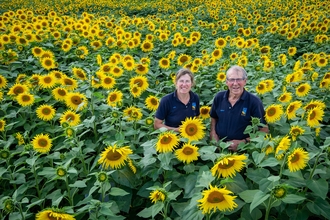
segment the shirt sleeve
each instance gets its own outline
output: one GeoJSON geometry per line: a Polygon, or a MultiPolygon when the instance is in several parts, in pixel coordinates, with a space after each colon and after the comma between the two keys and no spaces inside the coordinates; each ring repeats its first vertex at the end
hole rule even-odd
{"type": "Polygon", "coordinates": [[[166,115],[168,111],[166,110],[168,106],[167,101],[167,100],[164,96],[160,101],[158,108],[156,112],[155,116],[157,119],[164,120],[166,117],[166,115]]]}

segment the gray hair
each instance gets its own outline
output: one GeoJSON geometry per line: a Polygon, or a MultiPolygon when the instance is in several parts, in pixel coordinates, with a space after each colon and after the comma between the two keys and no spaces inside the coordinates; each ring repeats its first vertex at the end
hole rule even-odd
{"type": "Polygon", "coordinates": [[[248,75],[247,77],[247,73],[245,69],[237,65],[235,65],[231,67],[227,70],[226,74],[226,78],[228,78],[228,73],[230,72],[243,73],[243,79],[247,79],[248,75]]]}
{"type": "Polygon", "coordinates": [[[176,74],[176,78],[175,79],[177,83],[178,79],[184,75],[187,75],[185,74],[189,75],[189,76],[191,80],[193,86],[195,82],[194,80],[194,76],[192,72],[191,73],[190,69],[184,68],[180,69],[176,74]]]}

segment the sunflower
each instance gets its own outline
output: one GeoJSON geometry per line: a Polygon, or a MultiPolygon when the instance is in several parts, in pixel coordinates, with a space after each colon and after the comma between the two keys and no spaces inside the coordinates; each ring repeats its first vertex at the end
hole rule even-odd
{"type": "Polygon", "coordinates": [[[17,132],[15,135],[16,140],[17,138],[18,144],[19,145],[24,145],[25,143],[23,135],[21,133],[17,132]]]}
{"type": "Polygon", "coordinates": [[[116,83],[116,82],[115,78],[111,77],[112,76],[102,75],[101,80],[101,86],[105,89],[110,89],[114,87],[116,83]]]}
{"type": "Polygon", "coordinates": [[[75,77],[81,80],[87,80],[87,76],[85,75],[87,75],[85,71],[81,68],[74,67],[73,66],[72,71],[75,77]]]}
{"type": "Polygon", "coordinates": [[[291,126],[289,134],[291,135],[293,141],[296,141],[296,138],[301,135],[304,134],[305,130],[301,127],[298,125],[294,125],[296,126],[291,126]]]}
{"type": "Polygon", "coordinates": [[[162,153],[172,152],[178,145],[179,143],[179,137],[171,131],[167,131],[162,133],[158,136],[158,140],[156,144],[156,148],[157,152],[162,153]]]}
{"type": "Polygon", "coordinates": [[[65,87],[68,90],[73,90],[77,88],[78,86],[78,84],[76,80],[72,78],[65,76],[61,78],[60,82],[64,88],[65,87]]]}
{"type": "Polygon", "coordinates": [[[64,213],[64,212],[58,209],[54,209],[54,208],[52,209],[46,209],[36,214],[36,220],[75,220],[75,219],[72,215],[64,213]]]}
{"type": "Polygon", "coordinates": [[[4,131],[5,130],[6,122],[5,120],[1,119],[0,122],[0,131],[4,131]]]}
{"type": "Polygon", "coordinates": [[[128,121],[137,121],[141,119],[143,115],[140,108],[139,108],[132,106],[131,107],[127,107],[123,112],[123,113],[125,117],[128,121]]]}
{"type": "Polygon", "coordinates": [[[98,164],[102,164],[102,167],[106,169],[110,167],[112,169],[119,169],[126,164],[124,163],[129,160],[129,155],[133,153],[129,146],[119,147],[115,144],[113,146],[109,146],[104,150],[101,152],[100,157],[98,161],[98,164]]]}
{"type": "Polygon", "coordinates": [[[43,68],[47,70],[54,69],[56,66],[55,60],[53,58],[45,57],[47,58],[42,58],[41,60],[41,64],[43,68]]]}
{"type": "Polygon", "coordinates": [[[185,143],[182,147],[182,148],[176,150],[175,153],[176,156],[178,160],[183,162],[184,163],[189,164],[194,161],[197,160],[198,160],[199,153],[198,152],[198,147],[194,146],[196,145],[192,145],[189,143],[185,143]]]}
{"type": "Polygon", "coordinates": [[[227,43],[226,39],[222,38],[219,38],[215,40],[215,46],[218,48],[224,48],[225,47],[227,43]]]}
{"type": "Polygon", "coordinates": [[[152,95],[150,95],[146,98],[145,103],[145,104],[148,110],[149,109],[150,111],[154,111],[157,110],[157,109],[159,105],[159,99],[156,97],[152,95]]]}
{"type": "Polygon", "coordinates": [[[296,117],[296,111],[302,106],[302,102],[300,101],[295,101],[293,102],[292,102],[287,106],[286,111],[287,118],[290,120],[296,117]]]}
{"type": "Polygon", "coordinates": [[[222,57],[223,53],[221,49],[216,49],[214,50],[213,51],[211,54],[213,59],[214,58],[216,60],[220,59],[222,57]]]}
{"type": "Polygon", "coordinates": [[[148,65],[144,64],[137,64],[135,70],[136,73],[142,75],[144,75],[148,73],[149,72],[149,68],[148,65]]]}
{"type": "Polygon", "coordinates": [[[295,172],[299,170],[304,169],[307,165],[309,158],[308,152],[301,148],[295,148],[288,156],[288,157],[287,161],[290,172],[295,172]]]}
{"type": "Polygon", "coordinates": [[[168,69],[170,66],[171,65],[170,60],[169,58],[162,58],[159,60],[159,64],[160,68],[164,69],[168,69]]]}
{"type": "Polygon", "coordinates": [[[283,95],[282,93],[278,99],[279,101],[283,103],[290,102],[292,98],[292,93],[288,92],[284,92],[283,95]]]}
{"type": "Polygon", "coordinates": [[[324,110],[318,107],[316,107],[310,110],[309,111],[307,117],[307,125],[310,127],[315,127],[319,126],[320,122],[321,121],[323,120],[324,112],[324,110]]]}
{"type": "Polygon", "coordinates": [[[55,99],[56,100],[61,101],[65,101],[66,95],[67,97],[68,91],[64,88],[58,88],[60,87],[56,88],[52,90],[52,94],[55,99]]]}
{"type": "Polygon", "coordinates": [[[142,41],[141,47],[140,45],[142,51],[145,52],[149,52],[153,50],[154,46],[154,44],[150,41],[144,41],[143,43],[142,41]]]}
{"type": "Polygon", "coordinates": [[[48,134],[39,134],[35,136],[32,141],[33,149],[38,152],[41,153],[45,153],[49,152],[52,146],[52,140],[50,139],[48,134]]]}
{"type": "Polygon", "coordinates": [[[207,106],[201,106],[200,111],[200,116],[203,120],[204,119],[210,118],[210,115],[209,115],[211,107],[207,106]]]}
{"type": "Polygon", "coordinates": [[[28,86],[23,84],[17,83],[16,84],[12,86],[9,90],[7,94],[10,95],[16,96],[22,93],[28,93],[29,91],[29,90],[28,86]]]}
{"type": "Polygon", "coordinates": [[[2,89],[6,88],[7,84],[7,80],[4,76],[0,75],[0,89],[2,89]]]}
{"type": "Polygon", "coordinates": [[[205,126],[200,118],[193,118],[189,117],[191,118],[186,118],[186,120],[182,122],[182,126],[180,126],[180,132],[182,137],[186,138],[190,141],[194,141],[195,140],[197,141],[203,138],[205,134],[205,130],[204,132],[205,126]]]}
{"type": "Polygon", "coordinates": [[[33,47],[32,50],[32,54],[36,57],[40,57],[42,55],[43,51],[44,50],[40,47],[33,47]]]}
{"type": "Polygon", "coordinates": [[[275,155],[276,158],[280,160],[281,159],[282,159],[286,151],[290,148],[291,144],[291,139],[287,136],[286,136],[282,138],[279,142],[276,148],[275,155]]]}
{"type": "Polygon", "coordinates": [[[308,83],[304,83],[300,85],[296,88],[296,95],[299,97],[303,97],[307,95],[311,89],[311,87],[308,83]]]}
{"type": "Polygon", "coordinates": [[[37,117],[41,119],[41,120],[48,121],[53,119],[55,115],[56,111],[51,105],[43,104],[44,105],[39,106],[36,110],[37,117]]]}
{"type": "Polygon", "coordinates": [[[267,84],[263,81],[261,81],[261,83],[260,81],[256,87],[256,92],[261,95],[266,93],[267,91],[267,84]]]}
{"type": "Polygon", "coordinates": [[[289,47],[288,52],[289,56],[294,56],[296,54],[297,50],[297,48],[295,47],[289,47]]]}
{"type": "Polygon", "coordinates": [[[33,95],[28,93],[21,93],[17,95],[16,99],[19,104],[24,107],[29,106],[31,106],[34,102],[35,99],[33,95]]]}
{"type": "Polygon", "coordinates": [[[135,86],[139,87],[142,91],[145,91],[149,86],[147,77],[143,76],[135,76],[130,79],[130,83],[129,84],[132,89],[135,86]]]}
{"type": "Polygon", "coordinates": [[[198,205],[204,215],[205,214],[209,214],[218,210],[217,209],[221,210],[219,211],[230,211],[239,206],[234,201],[234,199],[238,196],[232,196],[233,192],[230,192],[232,191],[226,189],[226,187],[222,188],[218,188],[217,186],[213,187],[214,186],[210,185],[210,189],[206,190],[205,189],[202,193],[203,198],[197,201],[197,202],[201,203],[198,205]]]}
{"type": "Polygon", "coordinates": [[[75,52],[75,53],[79,58],[83,59],[87,56],[89,52],[86,46],[81,46],[77,48],[75,52]]]}
{"type": "Polygon", "coordinates": [[[3,98],[3,92],[0,91],[0,102],[3,98]]]}
{"type": "Polygon", "coordinates": [[[46,74],[48,75],[39,76],[39,78],[37,79],[39,79],[38,83],[41,87],[46,89],[49,88],[53,88],[56,84],[57,81],[54,75],[50,74],[46,74]]]}
{"type": "Polygon", "coordinates": [[[124,71],[121,67],[117,66],[113,66],[112,70],[111,68],[111,73],[114,77],[119,78],[124,72],[124,71]]]}
{"type": "Polygon", "coordinates": [[[143,90],[139,87],[136,85],[134,85],[130,87],[130,92],[134,98],[136,98],[140,97],[143,92],[143,90]]]}
{"type": "Polygon", "coordinates": [[[328,60],[324,57],[320,57],[317,61],[316,63],[318,67],[324,67],[328,64],[328,60]]]}
{"type": "Polygon", "coordinates": [[[162,190],[155,190],[151,192],[149,197],[153,204],[154,203],[155,203],[159,201],[164,201],[166,198],[166,193],[162,190]]]}
{"type": "Polygon", "coordinates": [[[192,58],[192,57],[186,54],[182,54],[178,57],[177,62],[177,63],[179,66],[183,66],[185,64],[190,62],[192,58]]]}
{"type": "Polygon", "coordinates": [[[75,126],[79,124],[81,120],[80,119],[80,115],[76,113],[71,110],[69,110],[65,111],[61,116],[60,119],[60,123],[61,125],[65,123],[67,123],[71,126],[75,126]]]}
{"type": "Polygon", "coordinates": [[[73,110],[77,111],[81,110],[80,111],[87,107],[88,101],[85,95],[78,92],[74,92],[76,93],[68,93],[65,99],[65,102],[67,106],[73,110]]]}
{"type": "Polygon", "coordinates": [[[230,155],[226,155],[220,158],[217,162],[211,169],[212,175],[216,177],[221,178],[221,176],[225,178],[227,177],[231,177],[231,178],[236,175],[236,172],[240,172],[243,167],[244,167],[245,163],[245,162],[242,161],[247,159],[248,158],[244,155],[232,155],[228,154],[230,155]]]}
{"type": "Polygon", "coordinates": [[[109,93],[107,99],[107,103],[109,106],[116,107],[117,103],[122,101],[123,93],[120,91],[115,90],[115,91],[109,93]]]}
{"type": "Polygon", "coordinates": [[[306,111],[308,111],[316,107],[317,107],[323,110],[326,108],[326,104],[322,101],[317,100],[313,100],[311,101],[302,108],[306,111]]]}
{"type": "Polygon", "coordinates": [[[273,123],[279,120],[283,114],[283,109],[282,105],[278,104],[273,104],[269,106],[268,106],[265,111],[266,112],[265,117],[267,123],[273,123]]]}

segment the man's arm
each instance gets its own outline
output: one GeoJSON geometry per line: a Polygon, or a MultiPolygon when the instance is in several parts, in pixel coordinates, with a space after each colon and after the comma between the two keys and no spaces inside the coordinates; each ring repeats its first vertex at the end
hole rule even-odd
{"type": "Polygon", "coordinates": [[[219,138],[216,132],[216,128],[215,130],[216,127],[217,119],[211,117],[211,122],[210,126],[211,124],[210,135],[210,139],[212,140],[219,141],[219,138]]]}
{"type": "Polygon", "coordinates": [[[154,121],[154,128],[156,129],[160,129],[158,128],[164,127],[168,129],[168,130],[172,130],[178,132],[179,132],[179,127],[177,128],[171,127],[164,124],[163,125],[163,120],[161,120],[157,118],[155,118],[154,121]]]}

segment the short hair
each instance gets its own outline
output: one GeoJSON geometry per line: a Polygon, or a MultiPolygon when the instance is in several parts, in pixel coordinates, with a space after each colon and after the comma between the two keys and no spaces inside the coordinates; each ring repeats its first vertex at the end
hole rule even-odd
{"type": "Polygon", "coordinates": [[[179,70],[176,74],[175,82],[176,81],[177,83],[178,79],[187,74],[188,75],[189,75],[193,86],[195,82],[194,81],[194,76],[192,72],[189,70],[191,69],[183,68],[179,70]]]}
{"type": "Polygon", "coordinates": [[[233,66],[232,66],[227,70],[226,74],[226,78],[228,78],[228,73],[231,72],[236,72],[236,73],[238,72],[243,73],[243,79],[247,79],[248,78],[247,73],[245,69],[239,66],[235,65],[233,66]]]}

